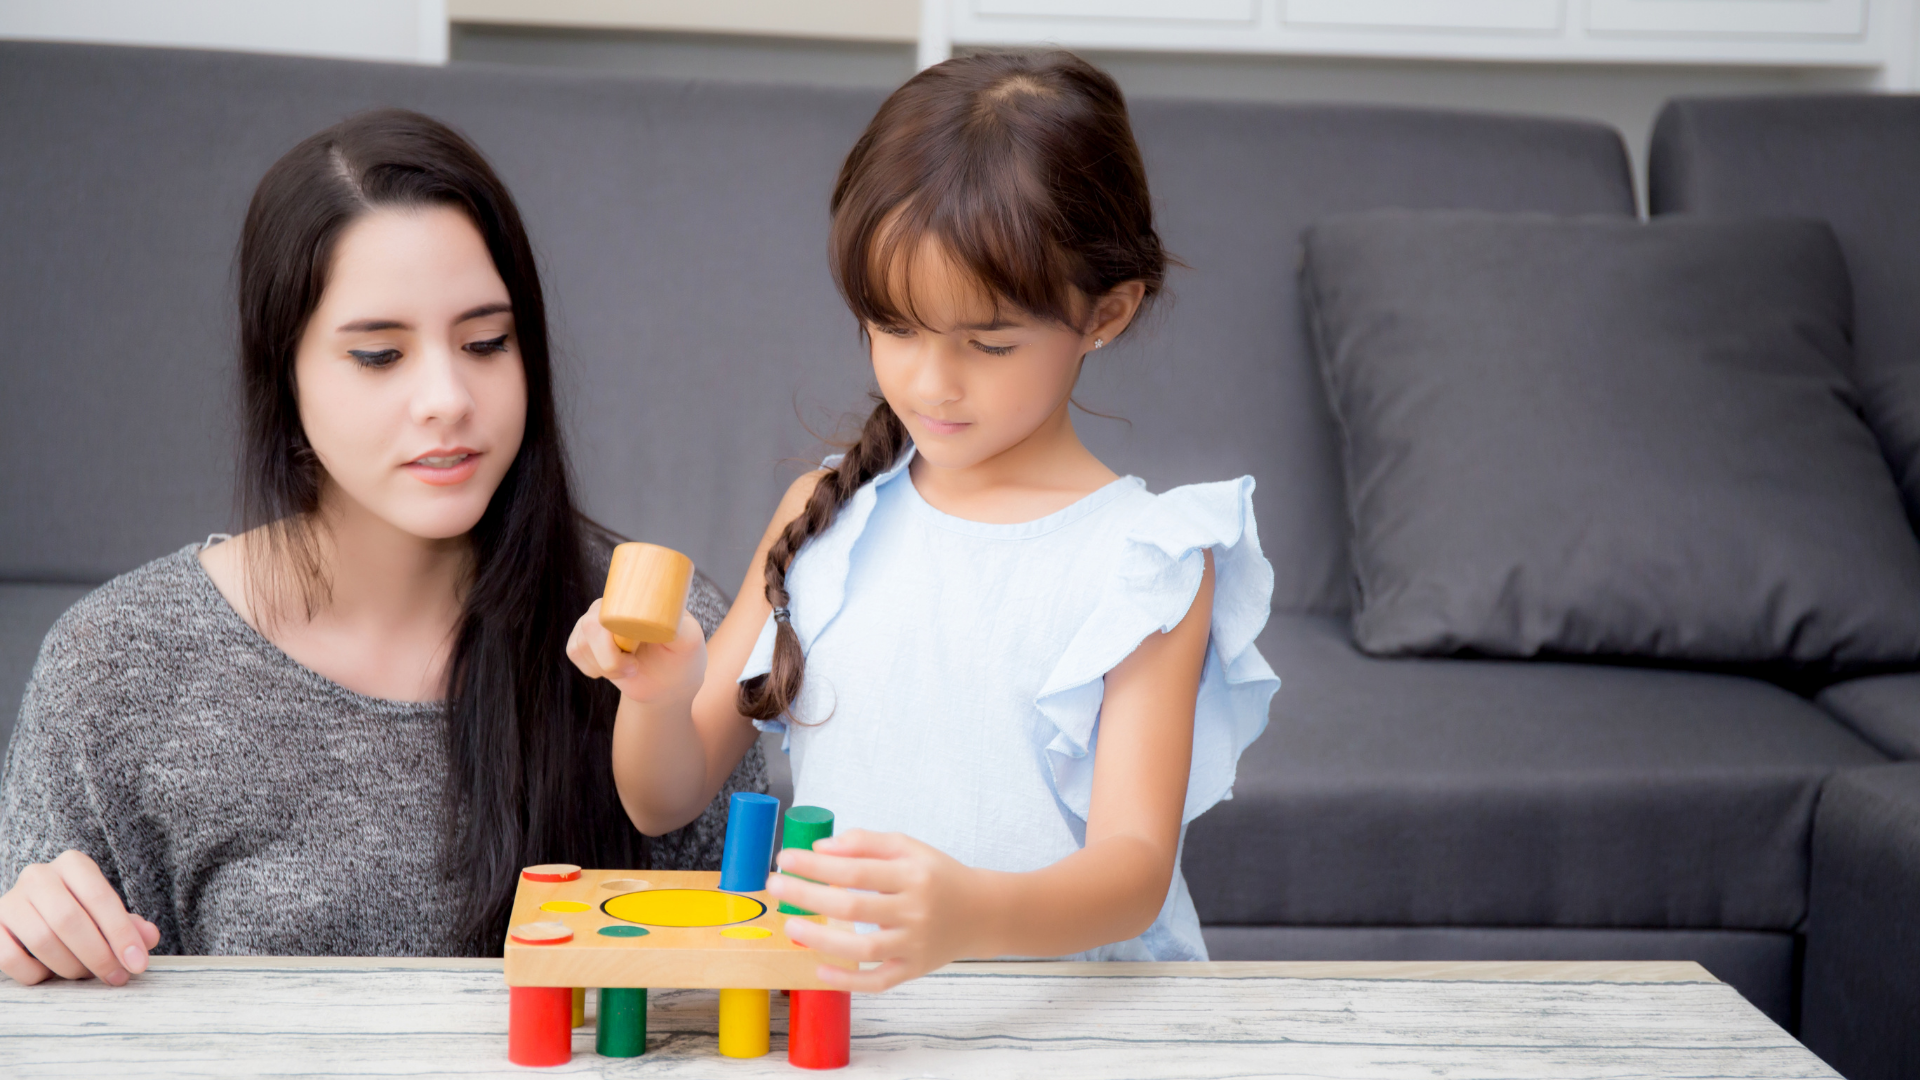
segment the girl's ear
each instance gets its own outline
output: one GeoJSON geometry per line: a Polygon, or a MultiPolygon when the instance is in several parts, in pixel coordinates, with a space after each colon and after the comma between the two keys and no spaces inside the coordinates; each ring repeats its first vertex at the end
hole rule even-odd
{"type": "Polygon", "coordinates": [[[1146,289],[1145,283],[1136,279],[1119,284],[1095,301],[1093,312],[1093,327],[1084,335],[1083,352],[1113,342],[1130,324],[1144,300],[1146,289]]]}

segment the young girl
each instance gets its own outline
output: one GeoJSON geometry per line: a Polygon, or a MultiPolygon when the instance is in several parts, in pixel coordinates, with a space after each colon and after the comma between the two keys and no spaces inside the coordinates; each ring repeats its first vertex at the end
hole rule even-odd
{"type": "Polygon", "coordinates": [[[768,891],[798,907],[877,928],[863,933],[797,919],[786,924],[793,941],[868,966],[855,972],[822,965],[820,978],[841,989],[879,991],[961,957],[1074,955],[1102,959],[1205,959],[1196,912],[1178,868],[1185,824],[1229,793],[1239,752],[1261,732],[1277,680],[1252,644],[1268,612],[1272,574],[1257,545],[1249,478],[1150,494],[1138,478],[1116,476],[1079,442],[1067,410],[1084,359],[1116,340],[1160,289],[1167,258],[1154,231],[1144,171],[1118,87],[1103,73],[1070,54],[981,55],[948,61],[913,78],[884,104],[845,162],[832,199],[832,269],[865,334],[881,398],[848,452],[792,485],[764,537],[739,599],[709,643],[688,618],[675,642],[622,654],[589,608],[568,648],[585,673],[611,679],[623,693],[614,736],[614,774],[629,814],[644,833],[674,829],[700,812],[762,727],[785,730],[798,801],[834,810],[841,834],[809,851],[784,851],[768,891]]]}

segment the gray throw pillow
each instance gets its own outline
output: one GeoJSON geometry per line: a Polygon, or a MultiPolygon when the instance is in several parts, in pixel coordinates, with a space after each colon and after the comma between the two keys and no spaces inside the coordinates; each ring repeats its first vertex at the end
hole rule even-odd
{"type": "Polygon", "coordinates": [[[1665,218],[1652,223],[1465,212],[1385,212],[1326,220],[1306,234],[1304,301],[1344,445],[1355,588],[1355,642],[1371,654],[1585,654],[1721,662],[1782,662],[1830,668],[1920,658],[1920,545],[1905,520],[1897,490],[1847,379],[1851,301],[1845,264],[1826,224],[1791,220],[1665,218]]]}

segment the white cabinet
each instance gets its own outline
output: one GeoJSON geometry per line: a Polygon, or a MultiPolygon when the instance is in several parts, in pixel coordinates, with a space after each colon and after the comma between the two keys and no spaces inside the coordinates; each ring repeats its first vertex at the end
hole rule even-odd
{"type": "Polygon", "coordinates": [[[1891,86],[1907,85],[1914,75],[1919,0],[922,0],[922,61],[942,59],[953,45],[1005,46],[1052,45],[1083,49],[1329,55],[1558,63],[1566,62],[1864,68],[1882,70],[1891,86]]]}
{"type": "Polygon", "coordinates": [[[1588,27],[1598,34],[1721,35],[1826,38],[1858,38],[1866,32],[1867,0],[1589,0],[1588,27]]]}
{"type": "Polygon", "coordinates": [[[1373,28],[1504,31],[1545,33],[1561,30],[1564,16],[1564,0],[1285,0],[1281,18],[1285,24],[1303,27],[1364,27],[1373,28]]]}
{"type": "Polygon", "coordinates": [[[1179,22],[1226,22],[1251,23],[1259,16],[1260,0],[975,0],[972,10],[985,17],[997,16],[1111,20],[1159,20],[1179,22]]]}

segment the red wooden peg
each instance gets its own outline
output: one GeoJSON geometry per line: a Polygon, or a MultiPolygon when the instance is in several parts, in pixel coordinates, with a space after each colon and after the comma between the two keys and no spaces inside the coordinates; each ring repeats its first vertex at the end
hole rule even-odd
{"type": "Polygon", "coordinates": [[[510,987],[510,1005],[508,1057],[512,1063],[525,1066],[549,1066],[569,1063],[571,1056],[572,1030],[572,989],[568,987],[517,987],[510,987]]]}
{"type": "Polygon", "coordinates": [[[850,1058],[850,992],[828,990],[793,990],[790,995],[788,1035],[789,1064],[809,1069],[832,1069],[846,1066],[850,1058]]]}

